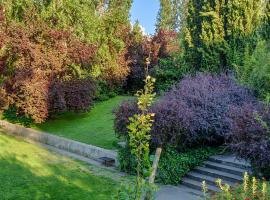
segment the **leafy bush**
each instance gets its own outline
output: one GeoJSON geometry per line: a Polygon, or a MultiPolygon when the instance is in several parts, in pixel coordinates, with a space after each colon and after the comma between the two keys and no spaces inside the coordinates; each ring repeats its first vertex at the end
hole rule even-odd
{"type": "Polygon", "coordinates": [[[266,41],[260,41],[257,46],[254,52],[250,57],[249,54],[246,55],[244,61],[244,65],[240,67],[236,67],[236,71],[239,79],[242,83],[246,84],[251,87],[255,89],[258,94],[261,98],[269,98],[270,92],[270,48],[269,43],[268,45],[266,41]]]}
{"type": "Polygon", "coordinates": [[[122,93],[123,93],[122,89],[121,87],[111,86],[106,83],[106,81],[102,80],[97,80],[96,83],[96,90],[95,101],[104,101],[109,100],[109,99],[114,97],[122,93]]]}
{"type": "Polygon", "coordinates": [[[175,185],[180,183],[182,178],[191,170],[197,166],[198,166],[212,155],[217,153],[219,148],[203,147],[202,148],[192,149],[190,149],[184,152],[179,152],[172,148],[168,148],[162,153],[161,158],[159,163],[157,180],[162,183],[165,184],[173,184],[175,185]]]}
{"type": "Polygon", "coordinates": [[[270,178],[270,134],[269,130],[270,118],[269,107],[266,111],[261,104],[261,106],[257,106],[246,104],[241,107],[231,107],[229,113],[230,124],[230,128],[231,132],[228,136],[228,144],[231,150],[236,153],[238,157],[245,159],[250,161],[252,165],[256,172],[262,173],[263,176],[270,178]]]}
{"type": "Polygon", "coordinates": [[[175,57],[160,59],[159,58],[159,62],[151,71],[151,72],[156,79],[156,90],[160,93],[166,91],[170,88],[175,84],[187,74],[189,70],[184,66],[186,65],[182,65],[181,58],[175,57]]]}
{"type": "MultiPolygon", "coordinates": [[[[188,76],[181,81],[168,92],[156,103],[152,106],[151,111],[156,114],[152,132],[152,142],[165,145],[168,144],[173,144],[182,148],[205,144],[218,145],[223,143],[225,134],[231,131],[225,119],[230,105],[240,106],[247,102],[253,103],[257,102],[251,91],[237,84],[232,78],[224,75],[199,74],[194,77],[188,76]]],[[[124,102],[116,112],[115,129],[118,134],[126,136],[127,134],[126,125],[130,116],[138,111],[136,104],[133,102],[124,102]]]]}
{"type": "Polygon", "coordinates": [[[137,163],[135,159],[135,156],[131,154],[131,151],[129,145],[125,145],[125,147],[121,147],[118,151],[119,169],[124,172],[135,175],[136,173],[136,167],[137,163]]]}
{"type": "Polygon", "coordinates": [[[70,81],[57,82],[52,86],[50,91],[49,92],[49,100],[50,98],[49,107],[49,111],[52,113],[71,111],[87,111],[93,104],[93,99],[95,95],[95,88],[93,80],[89,79],[74,79],[70,81]]]}
{"type": "Polygon", "coordinates": [[[12,123],[14,123],[22,125],[26,127],[30,127],[31,124],[33,124],[33,120],[32,119],[27,117],[23,115],[21,115],[17,112],[17,108],[13,105],[3,112],[2,117],[4,119],[12,123]]]}
{"type": "Polygon", "coordinates": [[[138,108],[137,104],[135,100],[124,100],[119,106],[119,107],[114,110],[115,117],[114,122],[114,128],[117,134],[121,136],[127,136],[128,128],[127,130],[127,125],[130,123],[129,118],[140,112],[138,108]]]}
{"type": "MultiPolygon", "coordinates": [[[[219,148],[209,147],[204,147],[192,149],[187,150],[182,152],[177,151],[174,147],[168,147],[162,152],[158,167],[157,177],[156,178],[159,183],[176,185],[180,183],[182,178],[191,170],[209,158],[209,156],[213,155],[219,152],[219,148]]],[[[120,170],[130,174],[135,174],[136,170],[136,162],[134,156],[131,155],[130,150],[128,146],[124,147],[126,148],[121,148],[118,153],[120,165],[120,170]]]]}
{"type": "Polygon", "coordinates": [[[84,110],[88,109],[91,104],[94,93],[94,83],[84,74],[88,71],[91,71],[91,65],[96,49],[94,45],[81,42],[73,33],[56,29],[50,27],[36,15],[31,13],[31,15],[27,12],[25,15],[25,24],[23,25],[14,21],[0,22],[0,32],[4,34],[0,34],[0,70],[1,74],[0,79],[0,91],[8,101],[6,102],[0,99],[0,110],[6,109],[10,106],[14,105],[17,109],[18,116],[24,115],[28,118],[32,119],[37,123],[41,123],[49,117],[50,112],[54,112],[70,110],[75,111],[84,110]]]}

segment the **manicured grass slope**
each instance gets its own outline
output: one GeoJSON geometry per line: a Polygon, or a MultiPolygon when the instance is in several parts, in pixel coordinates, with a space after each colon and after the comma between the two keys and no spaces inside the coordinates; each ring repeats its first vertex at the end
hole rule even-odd
{"type": "Polygon", "coordinates": [[[35,126],[34,128],[54,134],[60,136],[101,147],[111,149],[115,148],[117,140],[113,127],[113,122],[114,116],[112,112],[114,108],[120,104],[122,100],[127,99],[132,97],[123,96],[119,96],[103,102],[96,104],[92,110],[86,113],[80,113],[82,114],[74,113],[66,113],[53,120],[49,120],[43,124],[35,126]]]}
{"type": "Polygon", "coordinates": [[[2,134],[0,129],[0,200],[46,200],[50,199],[57,200],[108,200],[116,189],[116,183],[111,179],[100,176],[93,175],[89,168],[85,165],[62,156],[53,154],[53,153],[35,145],[20,141],[2,134]]]}

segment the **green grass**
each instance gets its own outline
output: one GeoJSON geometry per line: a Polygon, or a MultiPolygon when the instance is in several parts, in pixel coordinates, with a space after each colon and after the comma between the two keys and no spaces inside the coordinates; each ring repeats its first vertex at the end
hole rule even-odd
{"type": "Polygon", "coordinates": [[[101,102],[96,104],[92,110],[86,113],[66,113],[59,116],[55,119],[51,120],[39,125],[35,125],[33,128],[71,139],[85,143],[109,149],[113,149],[116,147],[117,139],[113,128],[113,124],[114,116],[112,112],[114,108],[118,106],[122,100],[127,99],[132,97],[122,96],[117,96],[107,101],[101,102]]]}
{"type": "MultiPolygon", "coordinates": [[[[106,178],[105,175],[96,175],[96,173],[93,166],[88,166],[82,163],[73,160],[66,157],[55,154],[43,148],[36,145],[30,144],[2,134],[3,133],[0,129],[0,199],[3,200],[81,200],[106,200],[111,199],[112,194],[114,193],[118,184],[110,178],[106,178]]],[[[107,173],[113,173],[107,171],[107,173]]]]}

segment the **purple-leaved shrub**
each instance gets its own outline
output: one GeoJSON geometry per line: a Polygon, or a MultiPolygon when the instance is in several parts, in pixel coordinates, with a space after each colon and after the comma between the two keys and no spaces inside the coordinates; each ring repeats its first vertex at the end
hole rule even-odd
{"type": "MultiPolygon", "coordinates": [[[[224,75],[218,75],[204,74],[200,73],[195,76],[187,76],[177,84],[151,107],[151,112],[155,113],[154,124],[151,134],[153,144],[174,145],[180,149],[205,145],[216,146],[224,143],[240,158],[249,160],[255,170],[267,178],[270,178],[270,111],[263,103],[258,101],[250,90],[236,83],[232,77],[224,75]]],[[[128,118],[139,111],[135,102],[130,101],[128,102],[123,102],[120,107],[116,110],[115,129],[118,134],[126,136],[127,134],[126,126],[128,122],[128,118]]]]}
{"type": "MultiPolygon", "coordinates": [[[[241,106],[245,103],[255,104],[257,102],[251,91],[244,87],[239,85],[230,77],[223,74],[221,75],[213,75],[206,73],[200,73],[195,76],[187,76],[177,84],[168,92],[157,101],[151,108],[151,112],[155,113],[154,125],[151,133],[153,142],[164,145],[171,144],[181,148],[205,145],[218,145],[224,143],[226,134],[230,132],[231,127],[227,119],[228,115],[228,111],[231,106],[241,106]]],[[[123,135],[127,135],[126,127],[128,120],[128,118],[138,111],[136,103],[132,102],[123,102],[121,106],[116,110],[115,129],[118,134],[123,135]]]]}
{"type": "Polygon", "coordinates": [[[231,120],[229,121],[231,132],[227,136],[228,141],[229,141],[228,145],[233,152],[239,157],[250,161],[254,169],[258,172],[263,173],[261,174],[267,178],[270,178],[270,142],[269,123],[270,121],[269,108],[265,109],[262,105],[256,104],[258,105],[246,104],[240,107],[234,106],[230,108],[228,120],[231,120]]]}

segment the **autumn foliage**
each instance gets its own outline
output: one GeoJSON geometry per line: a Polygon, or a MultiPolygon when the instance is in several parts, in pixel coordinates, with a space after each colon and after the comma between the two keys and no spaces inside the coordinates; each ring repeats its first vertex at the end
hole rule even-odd
{"type": "Polygon", "coordinates": [[[138,89],[143,87],[143,80],[145,76],[146,71],[150,71],[155,66],[159,64],[159,60],[163,58],[170,58],[171,54],[179,51],[179,44],[177,44],[177,32],[173,31],[164,30],[160,29],[154,36],[146,36],[140,35],[134,30],[130,32],[127,42],[127,56],[129,63],[130,72],[127,78],[126,86],[129,90],[134,91],[138,89]],[[145,65],[146,58],[150,58],[151,63],[146,70],[146,63],[145,65]]]}
{"type": "Polygon", "coordinates": [[[91,65],[93,57],[97,48],[93,45],[83,43],[70,32],[51,28],[47,26],[44,22],[37,17],[26,18],[24,24],[18,23],[13,21],[9,22],[5,22],[2,11],[1,17],[0,38],[0,91],[1,95],[0,102],[1,108],[7,108],[12,105],[16,107],[19,115],[25,115],[31,118],[38,123],[42,122],[48,118],[51,113],[71,110],[76,111],[85,110],[91,105],[94,92],[94,85],[91,79],[82,76],[83,72],[91,70],[91,65]]]}

